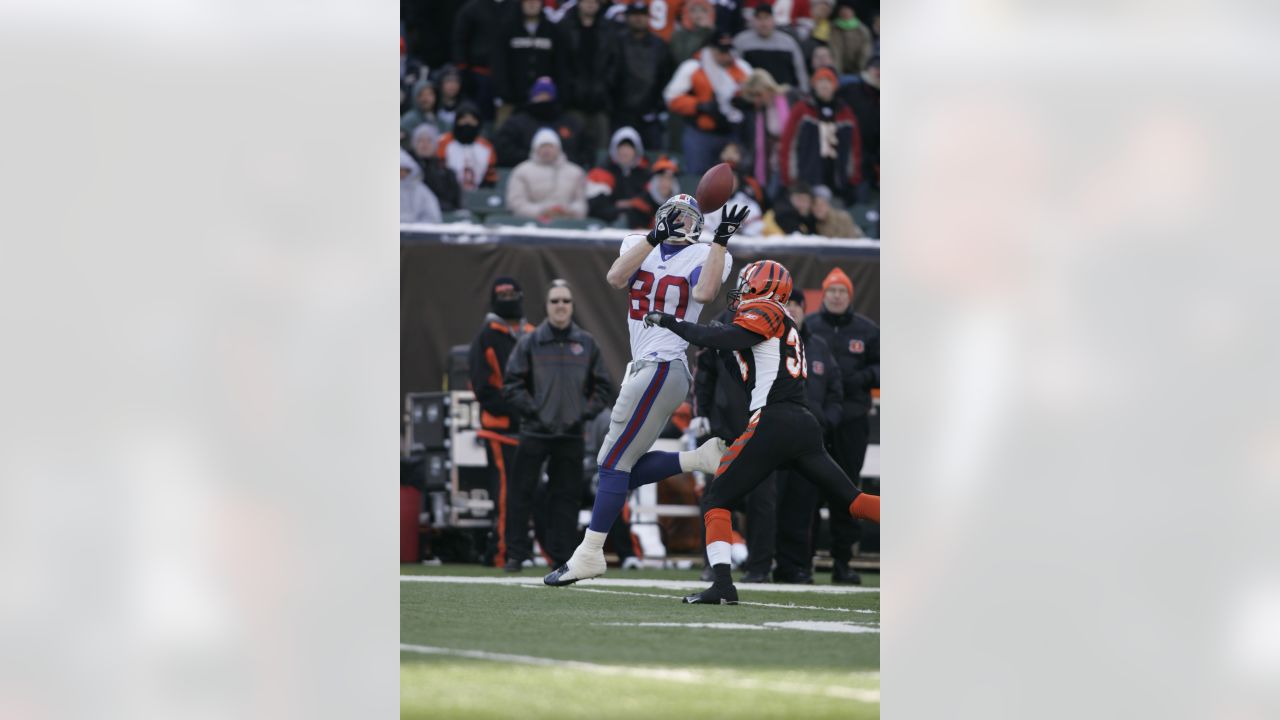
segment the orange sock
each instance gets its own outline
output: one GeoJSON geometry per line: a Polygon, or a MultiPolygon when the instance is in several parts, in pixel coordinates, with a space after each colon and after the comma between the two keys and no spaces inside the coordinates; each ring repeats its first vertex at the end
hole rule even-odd
{"type": "Polygon", "coordinates": [[[850,514],[856,518],[871,520],[879,524],[880,520],[880,497],[865,493],[861,493],[852,501],[849,507],[850,514]]]}
{"type": "Polygon", "coordinates": [[[704,513],[704,521],[706,529],[706,540],[708,544],[713,542],[720,541],[732,544],[733,538],[731,515],[727,509],[714,508],[704,513]]]}

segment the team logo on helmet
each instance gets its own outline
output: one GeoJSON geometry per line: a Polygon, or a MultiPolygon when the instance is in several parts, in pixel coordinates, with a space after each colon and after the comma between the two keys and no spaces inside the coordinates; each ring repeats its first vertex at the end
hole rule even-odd
{"type": "Polygon", "coordinates": [[[673,209],[677,211],[682,221],[681,227],[672,232],[672,236],[694,241],[698,238],[701,233],[704,220],[702,212],[695,197],[687,194],[677,194],[664,203],[658,210],[655,217],[655,223],[664,221],[673,209]]]}
{"type": "Polygon", "coordinates": [[[740,272],[735,290],[729,292],[729,309],[736,309],[741,302],[758,298],[767,298],[784,305],[792,293],[792,279],[786,268],[776,261],[770,260],[762,260],[747,265],[740,272]]]}

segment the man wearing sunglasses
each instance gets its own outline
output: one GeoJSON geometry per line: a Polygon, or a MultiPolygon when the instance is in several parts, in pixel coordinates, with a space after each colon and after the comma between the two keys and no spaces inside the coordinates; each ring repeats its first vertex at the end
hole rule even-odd
{"type": "Polygon", "coordinates": [[[576,545],[578,512],[583,490],[584,425],[613,402],[613,386],[594,338],[572,322],[573,297],[568,283],[555,279],[548,290],[546,305],[547,319],[518,342],[506,365],[504,395],[520,416],[520,438],[506,504],[507,571],[518,572],[523,561],[530,558],[529,515],[544,463],[548,474],[546,526],[543,530],[546,552],[554,568],[567,562],[576,545]]]}

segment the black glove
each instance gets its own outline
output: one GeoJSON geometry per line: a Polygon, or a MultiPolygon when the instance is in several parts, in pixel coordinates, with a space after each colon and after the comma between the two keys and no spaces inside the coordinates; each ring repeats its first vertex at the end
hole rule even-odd
{"type": "Polygon", "coordinates": [[[657,325],[668,329],[674,326],[677,320],[674,316],[664,313],[656,311],[651,311],[645,315],[644,320],[645,327],[650,327],[657,325]]]}
{"type": "Polygon", "coordinates": [[[646,235],[646,241],[652,246],[656,246],[660,243],[670,238],[675,232],[683,227],[683,219],[679,216],[679,212],[677,208],[672,208],[665,217],[658,218],[654,228],[646,235]]]}
{"type": "Polygon", "coordinates": [[[733,205],[725,208],[721,221],[714,235],[713,242],[727,248],[727,244],[731,236],[735,234],[749,213],[749,207],[745,205],[733,205]]]}

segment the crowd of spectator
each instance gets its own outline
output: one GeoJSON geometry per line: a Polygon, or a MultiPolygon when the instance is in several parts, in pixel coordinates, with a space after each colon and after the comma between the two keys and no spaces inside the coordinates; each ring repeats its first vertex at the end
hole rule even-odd
{"type": "Polygon", "coordinates": [[[866,228],[845,209],[879,206],[879,0],[630,0],[434,0],[402,3],[401,74],[401,222],[435,222],[469,217],[468,196],[496,196],[484,210],[539,222],[595,220],[614,227],[649,228],[654,210],[675,192],[693,192],[698,177],[715,163],[730,162],[739,180],[734,202],[752,207],[743,235],[800,233],[859,238],[866,228]]]}

